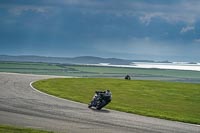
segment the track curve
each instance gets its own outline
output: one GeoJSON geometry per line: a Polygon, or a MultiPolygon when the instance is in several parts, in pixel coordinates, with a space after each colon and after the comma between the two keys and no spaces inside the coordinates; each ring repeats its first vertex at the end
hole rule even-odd
{"type": "Polygon", "coordinates": [[[22,74],[0,73],[0,124],[9,124],[11,125],[28,127],[54,131],[56,132],[71,133],[88,133],[93,132],[98,133],[108,133],[112,132],[119,133],[167,133],[171,132],[176,133],[200,133],[200,125],[190,124],[159,119],[155,118],[147,117],[131,114],[115,111],[105,109],[101,111],[99,111],[88,109],[86,104],[77,103],[72,101],[60,99],[58,98],[49,96],[39,92],[32,89],[29,84],[33,81],[49,78],[55,77],[57,76],[48,76],[34,75],[22,74]]]}

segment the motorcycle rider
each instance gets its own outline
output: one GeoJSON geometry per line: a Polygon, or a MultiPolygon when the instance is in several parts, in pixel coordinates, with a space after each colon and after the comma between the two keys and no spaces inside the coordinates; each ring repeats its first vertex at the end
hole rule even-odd
{"type": "Polygon", "coordinates": [[[111,94],[110,90],[105,90],[107,91],[98,91],[94,92],[101,98],[98,99],[103,100],[104,100],[108,103],[111,101],[112,97],[112,92],[111,94]]]}
{"type": "Polygon", "coordinates": [[[104,97],[104,99],[108,104],[112,99],[112,92],[111,94],[110,90],[106,90],[103,97],[104,97]]]}
{"type": "MultiPolygon", "coordinates": [[[[98,103],[96,102],[101,102],[102,103],[103,102],[104,103],[101,108],[108,104],[110,101],[111,103],[112,98],[112,94],[110,90],[105,90],[107,91],[95,91],[96,94],[93,98],[93,102],[94,104],[93,105],[96,105],[98,103]]],[[[92,104],[91,103],[88,107],[90,107],[88,108],[92,107],[92,104]]]]}

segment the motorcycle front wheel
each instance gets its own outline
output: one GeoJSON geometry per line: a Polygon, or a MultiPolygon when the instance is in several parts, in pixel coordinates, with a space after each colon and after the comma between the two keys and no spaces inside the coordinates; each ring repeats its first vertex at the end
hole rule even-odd
{"type": "Polygon", "coordinates": [[[91,108],[93,106],[90,104],[89,103],[88,108],[91,108]]]}

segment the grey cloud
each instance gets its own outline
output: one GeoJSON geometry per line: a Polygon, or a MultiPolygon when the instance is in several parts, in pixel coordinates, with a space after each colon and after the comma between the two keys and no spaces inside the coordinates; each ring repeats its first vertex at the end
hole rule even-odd
{"type": "Polygon", "coordinates": [[[195,27],[193,26],[186,26],[188,27],[183,27],[180,32],[181,34],[182,32],[182,34],[195,29],[195,27]]]}
{"type": "Polygon", "coordinates": [[[48,9],[48,7],[44,7],[32,6],[18,6],[16,7],[10,8],[8,11],[12,14],[17,15],[21,15],[23,12],[27,11],[31,11],[39,13],[44,13],[48,12],[49,7],[48,9]]]}
{"type": "Polygon", "coordinates": [[[17,10],[19,15],[22,11],[31,10],[36,11],[42,13],[47,10],[47,7],[51,8],[54,10],[61,8],[65,8],[63,9],[70,7],[75,9],[73,10],[78,10],[84,13],[93,13],[91,14],[99,13],[110,14],[114,15],[119,16],[119,17],[124,15],[129,16],[135,16],[139,18],[141,22],[147,25],[155,18],[159,18],[171,23],[178,22],[184,22],[190,24],[192,24],[196,22],[200,18],[199,13],[200,15],[200,11],[199,4],[200,6],[200,1],[192,0],[188,1],[184,0],[175,2],[172,4],[165,2],[164,3],[160,2],[154,2],[154,3],[147,1],[131,1],[109,0],[105,1],[99,0],[56,0],[58,1],[52,0],[43,0],[39,1],[30,1],[19,4],[11,3],[7,2],[6,5],[16,5],[15,10],[17,10]]]}

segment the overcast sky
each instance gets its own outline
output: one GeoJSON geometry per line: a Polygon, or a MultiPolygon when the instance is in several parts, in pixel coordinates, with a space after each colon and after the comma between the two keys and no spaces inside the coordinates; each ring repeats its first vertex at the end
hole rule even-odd
{"type": "Polygon", "coordinates": [[[110,57],[128,59],[166,60],[173,61],[200,61],[200,0],[0,0],[0,54],[15,55],[38,55],[62,57],[89,56],[110,57]]]}

